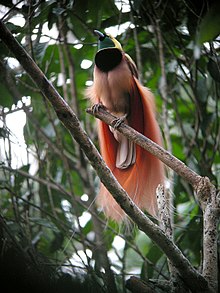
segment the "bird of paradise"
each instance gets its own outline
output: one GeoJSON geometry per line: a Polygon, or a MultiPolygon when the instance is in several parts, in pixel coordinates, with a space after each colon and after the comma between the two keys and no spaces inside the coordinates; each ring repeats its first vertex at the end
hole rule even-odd
{"type": "MultiPolygon", "coordinates": [[[[154,97],[150,90],[142,85],[138,79],[138,73],[136,65],[129,55],[124,52],[120,43],[110,35],[95,30],[95,34],[99,37],[98,50],[95,56],[94,77],[93,85],[87,90],[87,94],[93,105],[102,106],[118,119],[117,124],[124,122],[156,143],[162,145],[161,133],[155,117],[155,108],[154,97]]],[[[143,210],[147,210],[151,215],[156,216],[157,212],[156,191],[156,187],[164,182],[164,167],[160,160],[139,146],[135,144],[118,131],[117,127],[113,128],[99,120],[98,123],[98,134],[101,154],[107,165],[130,197],[134,201],[137,206],[143,210]]],[[[119,222],[125,218],[124,212],[102,183],[100,189],[97,199],[97,202],[102,208],[107,217],[111,218],[119,222]]]]}

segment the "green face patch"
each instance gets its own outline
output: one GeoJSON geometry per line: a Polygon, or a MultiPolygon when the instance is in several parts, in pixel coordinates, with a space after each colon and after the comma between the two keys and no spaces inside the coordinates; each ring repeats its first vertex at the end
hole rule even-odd
{"type": "Polygon", "coordinates": [[[103,37],[105,38],[99,38],[98,46],[98,50],[101,50],[102,49],[115,47],[115,45],[113,41],[107,36],[103,37]]]}

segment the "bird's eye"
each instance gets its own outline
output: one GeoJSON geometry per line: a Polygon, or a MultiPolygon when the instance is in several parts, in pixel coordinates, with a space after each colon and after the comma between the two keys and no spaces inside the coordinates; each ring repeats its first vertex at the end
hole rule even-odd
{"type": "Polygon", "coordinates": [[[102,41],[108,36],[106,34],[102,34],[104,35],[100,37],[99,40],[102,41]]]}

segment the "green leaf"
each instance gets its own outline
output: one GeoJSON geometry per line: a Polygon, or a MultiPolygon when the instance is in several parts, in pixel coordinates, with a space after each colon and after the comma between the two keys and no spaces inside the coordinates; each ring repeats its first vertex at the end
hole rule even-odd
{"type": "Polygon", "coordinates": [[[53,13],[57,16],[59,16],[63,14],[63,13],[67,10],[62,8],[56,7],[52,9],[52,13],[53,13]]]}
{"type": "Polygon", "coordinates": [[[197,92],[197,96],[199,100],[201,103],[205,103],[207,100],[208,92],[206,84],[206,78],[200,77],[197,82],[197,86],[196,88],[197,92]]]}
{"type": "Polygon", "coordinates": [[[137,268],[141,268],[143,261],[141,257],[137,252],[130,248],[127,250],[126,267],[129,270],[133,270],[137,268]]]}
{"type": "Polygon", "coordinates": [[[147,237],[145,233],[139,232],[137,236],[135,240],[136,240],[137,245],[139,249],[142,253],[144,255],[146,255],[149,250],[149,247],[151,242],[149,238],[150,237],[147,237]]]}
{"type": "Polygon", "coordinates": [[[21,31],[21,27],[17,25],[13,24],[15,23],[7,22],[6,25],[9,30],[14,34],[15,33],[19,33],[21,31]]]}
{"type": "Polygon", "coordinates": [[[51,253],[53,253],[57,251],[62,248],[63,243],[64,239],[64,234],[61,232],[54,232],[54,238],[50,244],[50,249],[51,253]]]}
{"type": "MultiPolygon", "coordinates": [[[[163,254],[159,248],[155,245],[152,245],[152,246],[149,250],[146,256],[152,263],[158,263],[158,262],[163,254]]],[[[148,278],[152,278],[153,276],[154,271],[154,267],[153,267],[149,265],[148,267],[147,265],[147,274],[148,278]]]]}
{"type": "Polygon", "coordinates": [[[202,44],[205,42],[210,41],[214,39],[219,35],[220,31],[220,4],[219,2],[215,4],[214,4],[202,20],[200,24],[199,32],[197,38],[197,44],[202,44]]]}
{"type": "Polygon", "coordinates": [[[7,128],[4,127],[0,127],[0,139],[2,137],[3,138],[7,138],[8,137],[10,132],[9,132],[7,128]]]}
{"type": "Polygon", "coordinates": [[[47,228],[51,229],[53,232],[58,233],[59,233],[59,231],[57,227],[51,222],[47,219],[34,217],[32,217],[31,216],[30,221],[35,223],[36,224],[44,227],[47,228]]]}
{"type": "MultiPolygon", "coordinates": [[[[26,179],[26,177],[18,173],[16,173],[15,178],[15,186],[17,191],[21,189],[22,184],[26,179]]],[[[20,168],[19,170],[26,172],[28,172],[28,171],[30,167],[29,163],[28,165],[26,165],[20,168]]]]}
{"type": "Polygon", "coordinates": [[[49,19],[49,15],[57,1],[55,0],[49,0],[51,1],[42,2],[40,6],[39,7],[39,13],[36,13],[34,17],[31,20],[31,24],[33,28],[37,25],[41,23],[44,23],[48,21],[49,19]]]}
{"type": "Polygon", "coordinates": [[[0,107],[1,105],[4,109],[6,107],[11,108],[12,104],[16,103],[15,102],[9,90],[6,85],[2,83],[2,78],[0,78],[0,93],[1,91],[0,100],[0,107]]]}
{"type": "Polygon", "coordinates": [[[208,63],[207,68],[211,76],[215,81],[220,82],[220,58],[219,56],[215,58],[213,57],[210,58],[208,63]]]}
{"type": "Polygon", "coordinates": [[[48,46],[49,42],[44,42],[42,43],[38,43],[34,45],[34,54],[36,59],[40,62],[41,62],[44,57],[46,50],[48,46]]]}

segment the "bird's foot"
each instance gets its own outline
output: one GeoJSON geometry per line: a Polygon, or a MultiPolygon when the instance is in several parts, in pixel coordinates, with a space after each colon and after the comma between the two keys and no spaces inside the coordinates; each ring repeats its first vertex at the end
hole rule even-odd
{"type": "Polygon", "coordinates": [[[101,109],[107,110],[106,109],[106,108],[102,103],[98,103],[96,105],[95,103],[92,107],[92,111],[94,115],[96,113],[101,109]]]}
{"type": "Polygon", "coordinates": [[[126,114],[122,116],[117,118],[112,121],[114,131],[115,130],[124,122],[125,122],[125,121],[127,118],[127,114],[126,114]]]}

